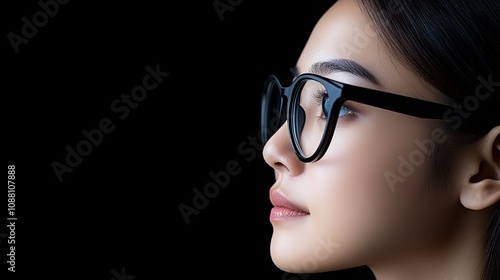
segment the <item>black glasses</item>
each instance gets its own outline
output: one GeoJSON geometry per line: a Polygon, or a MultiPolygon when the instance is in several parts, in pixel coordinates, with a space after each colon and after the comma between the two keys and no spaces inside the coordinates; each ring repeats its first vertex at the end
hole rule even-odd
{"type": "Polygon", "coordinates": [[[288,127],[294,151],[302,162],[313,162],[319,160],[325,153],[332,139],[338,119],[347,110],[343,103],[349,100],[396,112],[421,118],[436,119],[442,119],[445,111],[454,108],[450,106],[381,91],[346,84],[311,73],[307,73],[297,76],[289,87],[282,87],[276,76],[270,75],[265,83],[261,108],[261,134],[263,143],[267,142],[286,120],[288,120],[288,127]]]}

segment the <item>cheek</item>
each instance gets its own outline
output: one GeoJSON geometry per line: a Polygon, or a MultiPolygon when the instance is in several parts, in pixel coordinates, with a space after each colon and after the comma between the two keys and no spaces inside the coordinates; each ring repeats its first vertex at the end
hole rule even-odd
{"type": "Polygon", "coordinates": [[[408,223],[408,213],[412,212],[418,204],[418,197],[426,169],[422,165],[414,170],[397,191],[393,191],[386,178],[387,172],[397,172],[399,157],[408,155],[415,147],[414,140],[423,137],[427,130],[417,121],[396,118],[385,120],[373,118],[373,121],[365,121],[354,126],[339,127],[326,155],[322,160],[308,167],[308,180],[312,180],[309,201],[311,214],[316,232],[328,235],[339,243],[339,255],[351,256],[352,260],[361,261],[360,256],[368,257],[375,252],[386,250],[390,246],[394,246],[398,237],[402,235],[399,229],[408,223]]]}

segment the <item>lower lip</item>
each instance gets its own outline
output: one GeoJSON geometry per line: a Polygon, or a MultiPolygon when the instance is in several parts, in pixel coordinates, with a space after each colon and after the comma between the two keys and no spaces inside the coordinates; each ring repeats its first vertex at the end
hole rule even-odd
{"type": "Polygon", "coordinates": [[[283,207],[273,207],[271,210],[270,217],[270,221],[273,222],[277,222],[295,220],[302,217],[309,215],[308,213],[303,212],[283,207]]]}

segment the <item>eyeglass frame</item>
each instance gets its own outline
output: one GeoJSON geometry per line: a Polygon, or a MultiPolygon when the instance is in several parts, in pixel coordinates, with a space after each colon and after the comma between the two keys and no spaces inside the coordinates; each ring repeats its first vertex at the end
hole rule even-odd
{"type": "Polygon", "coordinates": [[[273,134],[277,132],[284,122],[288,121],[289,134],[294,151],[300,160],[305,163],[318,161],[324,156],[330,144],[333,137],[342,105],[348,100],[383,109],[419,118],[430,119],[444,119],[444,112],[454,108],[451,106],[401,95],[384,91],[357,86],[350,84],[344,83],[312,73],[305,73],[296,77],[289,86],[285,87],[282,86],[277,76],[273,75],[268,76],[264,84],[261,106],[261,132],[262,142],[265,144],[273,136],[268,136],[268,126],[269,122],[268,113],[268,97],[272,91],[269,86],[271,82],[274,82],[280,92],[279,117],[281,120],[273,134]],[[307,80],[313,80],[323,85],[332,101],[330,111],[322,137],[316,150],[311,156],[307,157],[302,154],[299,142],[297,129],[293,121],[296,117],[292,117],[291,112],[296,112],[293,106],[300,106],[300,101],[297,101],[303,86],[307,80]],[[285,114],[282,109],[286,108],[286,117],[284,120],[285,114]],[[285,101],[287,103],[285,108],[284,106],[285,101]],[[332,97],[337,92],[336,96],[332,97]]]}

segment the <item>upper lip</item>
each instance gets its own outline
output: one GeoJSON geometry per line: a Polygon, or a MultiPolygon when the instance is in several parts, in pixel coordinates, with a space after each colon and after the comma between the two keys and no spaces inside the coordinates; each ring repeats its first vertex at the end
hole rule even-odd
{"type": "Polygon", "coordinates": [[[301,212],[308,213],[310,213],[308,211],[304,209],[292,202],[288,199],[280,192],[274,189],[270,189],[270,200],[273,206],[278,207],[282,207],[301,212]]]}

